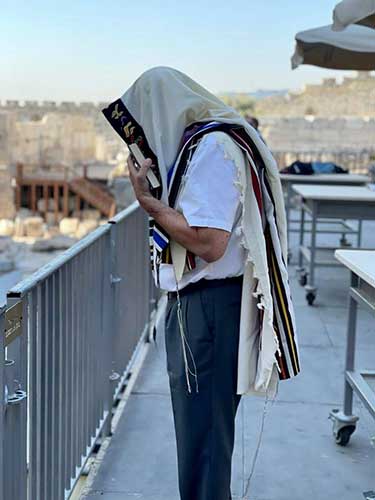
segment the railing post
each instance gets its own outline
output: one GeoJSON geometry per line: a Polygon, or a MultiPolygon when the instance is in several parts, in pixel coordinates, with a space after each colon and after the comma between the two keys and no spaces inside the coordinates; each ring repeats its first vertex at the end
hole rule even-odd
{"type": "Polygon", "coordinates": [[[115,330],[116,326],[115,316],[116,312],[115,308],[116,294],[116,272],[117,268],[116,261],[116,242],[117,224],[111,220],[108,244],[109,247],[107,253],[108,258],[105,279],[108,293],[105,294],[103,317],[103,324],[106,348],[105,353],[106,378],[107,394],[105,408],[108,413],[105,426],[103,428],[103,436],[111,436],[111,427],[114,387],[114,382],[118,379],[118,375],[115,370],[115,340],[116,334],[115,330]]]}
{"type": "Polygon", "coordinates": [[[18,500],[27,500],[27,403],[26,399],[28,362],[27,355],[27,343],[28,322],[27,297],[8,297],[5,321],[5,344],[7,348],[7,359],[5,363],[6,367],[7,401],[5,416],[5,431],[4,435],[5,443],[5,458],[7,466],[5,473],[5,491],[4,498],[14,498],[18,500]]]}
{"type": "Polygon", "coordinates": [[[4,422],[5,402],[4,369],[5,362],[4,339],[4,333],[5,326],[4,322],[5,318],[5,307],[0,307],[0,498],[5,498],[4,483],[4,446],[5,442],[4,437],[4,422]]]}

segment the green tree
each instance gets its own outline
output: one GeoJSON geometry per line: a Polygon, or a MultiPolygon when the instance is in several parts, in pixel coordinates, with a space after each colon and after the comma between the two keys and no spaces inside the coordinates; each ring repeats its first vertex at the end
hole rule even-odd
{"type": "Polygon", "coordinates": [[[240,93],[236,94],[227,95],[229,94],[220,95],[219,98],[226,104],[236,109],[241,115],[253,114],[255,109],[255,103],[254,99],[247,94],[240,93]]]}

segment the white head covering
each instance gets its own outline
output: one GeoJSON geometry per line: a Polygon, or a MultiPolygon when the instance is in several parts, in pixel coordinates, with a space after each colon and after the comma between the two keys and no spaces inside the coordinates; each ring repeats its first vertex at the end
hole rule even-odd
{"type": "Polygon", "coordinates": [[[240,116],[216,97],[183,73],[168,67],[155,67],[142,74],[122,97],[121,99],[134,117],[142,127],[152,149],[158,158],[159,166],[162,170],[167,170],[175,161],[184,130],[191,124],[195,122],[220,121],[232,122],[231,120],[241,120],[240,116]]]}

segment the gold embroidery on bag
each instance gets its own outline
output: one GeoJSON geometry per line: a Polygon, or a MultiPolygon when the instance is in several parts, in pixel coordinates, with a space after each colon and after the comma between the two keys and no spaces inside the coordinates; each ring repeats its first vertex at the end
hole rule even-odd
{"type": "Polygon", "coordinates": [[[114,110],[112,112],[112,116],[111,114],[112,118],[113,118],[117,120],[118,119],[123,115],[123,111],[119,112],[118,109],[119,104],[117,103],[115,106],[114,110]]]}
{"type": "Polygon", "coordinates": [[[126,138],[129,138],[133,133],[135,129],[135,126],[132,126],[132,122],[130,120],[123,128],[126,138]]]}

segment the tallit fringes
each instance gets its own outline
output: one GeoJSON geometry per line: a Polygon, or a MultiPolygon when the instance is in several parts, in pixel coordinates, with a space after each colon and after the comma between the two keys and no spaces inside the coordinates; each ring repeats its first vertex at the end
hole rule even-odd
{"type": "Polygon", "coordinates": [[[192,351],[186,338],[183,321],[182,314],[182,310],[179,292],[177,279],[175,269],[174,272],[176,286],[177,300],[177,314],[179,327],[179,331],[181,339],[184,362],[185,374],[189,395],[192,392],[191,387],[189,374],[193,376],[195,380],[196,393],[199,393],[198,378],[197,370],[196,365],[192,351]],[[194,371],[190,371],[189,362],[186,348],[187,348],[192,361],[194,371]]]}

